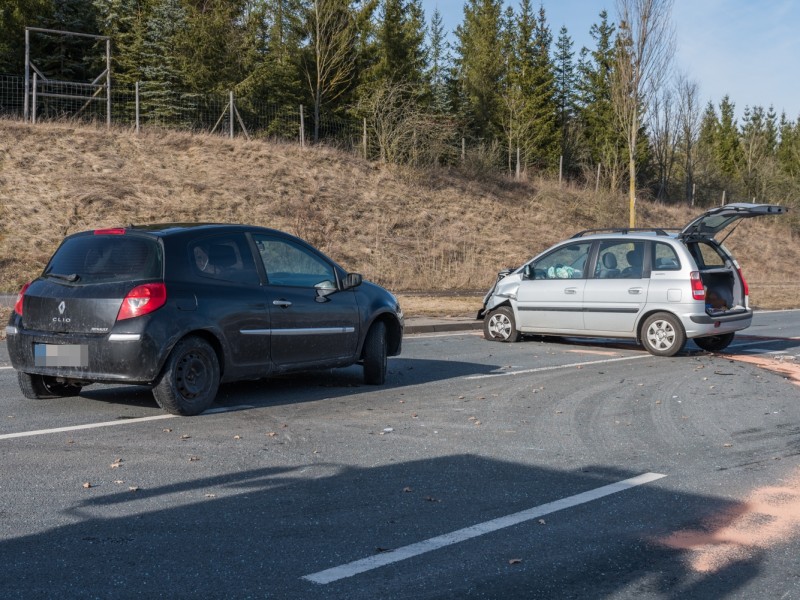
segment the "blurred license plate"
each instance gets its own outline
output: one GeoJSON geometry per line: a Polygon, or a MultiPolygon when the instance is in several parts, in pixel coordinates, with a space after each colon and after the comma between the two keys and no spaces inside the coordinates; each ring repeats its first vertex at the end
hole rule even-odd
{"type": "Polygon", "coordinates": [[[69,345],[43,344],[35,343],[34,350],[35,366],[50,367],[88,367],[88,345],[69,345]]]}

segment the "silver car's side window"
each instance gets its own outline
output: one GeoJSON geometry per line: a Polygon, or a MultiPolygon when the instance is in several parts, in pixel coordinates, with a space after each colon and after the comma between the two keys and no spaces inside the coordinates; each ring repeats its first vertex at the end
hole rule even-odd
{"type": "Polygon", "coordinates": [[[286,240],[253,236],[264,266],[269,284],[326,289],[332,289],[336,287],[336,277],[333,267],[328,263],[308,250],[286,240]]]}
{"type": "Polygon", "coordinates": [[[681,267],[679,258],[673,247],[668,244],[657,242],[654,246],[652,271],[679,271],[681,267]]]}
{"type": "Polygon", "coordinates": [[[577,243],[563,246],[551,253],[537,260],[533,266],[536,279],[580,279],[584,277],[591,243],[577,243]]]}
{"type": "Polygon", "coordinates": [[[642,278],[645,243],[638,241],[633,242],[612,240],[603,242],[600,244],[598,257],[594,275],[595,278],[612,279],[637,279],[642,278]]]}

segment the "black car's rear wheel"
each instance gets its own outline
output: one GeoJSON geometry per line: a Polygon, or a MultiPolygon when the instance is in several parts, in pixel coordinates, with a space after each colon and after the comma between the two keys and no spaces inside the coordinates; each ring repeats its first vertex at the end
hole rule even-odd
{"type": "Polygon", "coordinates": [[[505,342],[518,342],[521,338],[521,334],[516,328],[513,310],[507,306],[503,306],[487,314],[484,320],[484,336],[487,340],[505,342]]]}
{"type": "Polygon", "coordinates": [[[26,373],[18,371],[17,376],[20,389],[24,397],[30,399],[51,399],[65,397],[73,397],[79,395],[81,389],[81,385],[60,382],[53,377],[26,373]]]}
{"type": "Polygon", "coordinates": [[[363,354],[364,381],[368,384],[377,385],[381,385],[385,383],[387,368],[388,358],[386,334],[386,327],[383,322],[379,321],[373,324],[370,329],[365,340],[363,354]]]}
{"type": "Polygon", "coordinates": [[[698,347],[709,352],[719,352],[728,347],[733,340],[735,335],[734,333],[728,333],[715,336],[701,337],[693,340],[698,347]]]}
{"type": "Polygon", "coordinates": [[[212,404],[216,396],[220,378],[220,368],[216,353],[209,343],[199,337],[192,336],[181,340],[173,349],[153,390],[153,394],[160,407],[171,414],[190,416],[200,414],[212,404]]]}

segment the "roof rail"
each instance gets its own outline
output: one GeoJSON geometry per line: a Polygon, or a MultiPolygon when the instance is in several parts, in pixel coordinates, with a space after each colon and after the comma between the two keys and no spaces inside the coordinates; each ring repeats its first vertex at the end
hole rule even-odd
{"type": "Polygon", "coordinates": [[[573,235],[572,238],[579,238],[589,234],[602,233],[613,233],[626,234],[638,232],[647,232],[654,233],[659,236],[667,236],[669,235],[668,231],[679,231],[679,229],[659,228],[599,228],[595,229],[589,229],[581,231],[573,235]]]}

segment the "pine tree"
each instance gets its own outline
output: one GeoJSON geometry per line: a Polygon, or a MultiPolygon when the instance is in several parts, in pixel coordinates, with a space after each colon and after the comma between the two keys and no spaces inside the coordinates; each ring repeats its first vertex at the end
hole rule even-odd
{"type": "Polygon", "coordinates": [[[440,12],[437,7],[433,12],[428,33],[429,38],[427,63],[428,67],[426,76],[430,90],[432,108],[439,113],[446,113],[450,108],[447,82],[450,63],[450,57],[447,51],[448,46],[440,12]]]}
{"type": "Polygon", "coordinates": [[[555,100],[557,107],[557,125],[559,132],[560,150],[568,170],[572,164],[576,150],[575,129],[575,122],[577,107],[577,76],[574,61],[573,40],[569,35],[566,27],[562,26],[557,40],[554,59],[555,89],[555,100]]]}
{"type": "Polygon", "coordinates": [[[599,14],[601,23],[591,26],[590,33],[597,47],[591,51],[585,47],[581,50],[578,71],[579,112],[582,134],[582,144],[585,155],[585,160],[593,166],[600,163],[610,176],[611,187],[616,188],[620,175],[620,165],[622,142],[615,126],[615,118],[611,98],[611,78],[614,61],[614,40],[615,28],[613,24],[609,24],[607,12],[603,11],[599,14]]]}
{"type": "Polygon", "coordinates": [[[556,93],[554,68],[550,53],[550,47],[552,43],[552,35],[547,24],[544,7],[540,7],[534,31],[532,61],[530,66],[529,101],[526,113],[531,126],[529,144],[531,153],[541,168],[554,169],[559,152],[558,139],[556,93]]]}
{"type": "Polygon", "coordinates": [[[376,30],[375,55],[376,60],[368,75],[370,85],[381,86],[390,83],[402,83],[415,88],[422,85],[425,67],[426,51],[424,46],[425,34],[423,11],[419,0],[382,0],[379,20],[376,30]]]}
{"type": "Polygon", "coordinates": [[[186,30],[186,14],[179,0],[158,0],[146,20],[142,34],[140,71],[142,82],[141,95],[142,111],[151,118],[166,123],[172,123],[182,115],[187,107],[182,105],[180,92],[185,88],[185,79],[178,55],[174,51],[177,41],[186,30]]]}
{"type": "Polygon", "coordinates": [[[501,100],[498,91],[502,79],[504,58],[501,53],[501,20],[502,0],[468,0],[464,6],[464,21],[456,30],[456,61],[462,109],[471,134],[476,138],[489,142],[497,138],[502,130],[501,100]]]}
{"type": "Polygon", "coordinates": [[[25,26],[36,26],[43,27],[52,16],[55,11],[55,0],[5,0],[0,8],[0,73],[22,73],[25,65],[25,26]]]}
{"type": "Polygon", "coordinates": [[[739,167],[743,158],[737,122],[735,116],[735,105],[730,99],[726,94],[719,105],[720,111],[719,124],[715,137],[715,158],[721,174],[727,179],[726,183],[733,187],[739,175],[739,167]]]}

